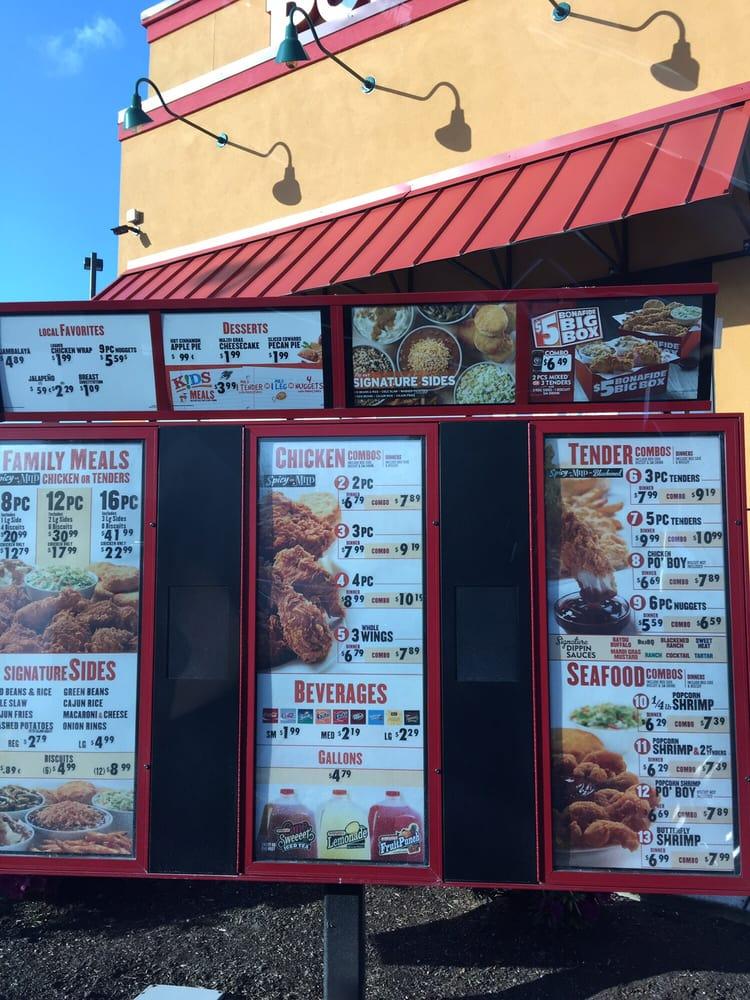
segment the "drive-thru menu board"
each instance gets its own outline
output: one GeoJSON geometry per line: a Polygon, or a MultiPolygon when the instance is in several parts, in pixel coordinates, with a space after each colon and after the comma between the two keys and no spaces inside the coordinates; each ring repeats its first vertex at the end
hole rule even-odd
{"type": "Polygon", "coordinates": [[[166,314],[162,317],[164,353],[171,403],[175,410],[251,410],[322,409],[324,404],[323,354],[321,316],[319,311],[264,310],[255,312],[229,313],[208,312],[166,314]]]}
{"type": "Polygon", "coordinates": [[[547,436],[545,485],[550,691],[553,760],[552,777],[556,867],[630,869],[732,873],[738,869],[737,815],[735,810],[722,439],[718,434],[675,434],[663,436],[547,436]]]}
{"type": "Polygon", "coordinates": [[[141,546],[143,445],[137,441],[63,442],[18,441],[0,444],[0,853],[32,853],[118,857],[133,854],[135,743],[141,546]]]}
{"type": "Polygon", "coordinates": [[[424,864],[426,859],[424,819],[423,570],[423,461],[421,440],[391,437],[335,438],[261,440],[258,458],[258,585],[255,658],[257,671],[255,860],[264,861],[315,860],[424,864]]]}
{"type": "Polygon", "coordinates": [[[156,410],[154,372],[149,317],[142,314],[79,314],[75,315],[17,315],[0,317],[0,384],[4,409],[8,412],[94,412],[156,410]]]}

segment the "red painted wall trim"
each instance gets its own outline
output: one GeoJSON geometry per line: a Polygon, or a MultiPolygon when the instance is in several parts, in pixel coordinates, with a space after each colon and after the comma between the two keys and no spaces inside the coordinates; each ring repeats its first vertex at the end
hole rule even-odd
{"type": "Polygon", "coordinates": [[[231,4],[237,0],[183,0],[183,2],[141,21],[147,31],[147,39],[150,44],[162,37],[231,4]]]}
{"type": "MultiPolygon", "coordinates": [[[[182,115],[189,115],[242,93],[289,73],[288,68],[269,60],[186,96],[169,102],[174,111],[182,115]]],[[[375,38],[407,25],[402,22],[396,23],[391,9],[344,28],[323,40],[329,50],[337,54],[375,38]]],[[[462,2],[466,0],[412,0],[409,25],[462,2]]],[[[173,118],[160,107],[149,111],[153,123],[139,130],[139,134],[172,122],[173,118]]],[[[309,61],[299,66],[294,72],[300,72],[322,59],[327,58],[313,42],[305,46],[309,61]]],[[[118,131],[120,141],[134,138],[134,134],[126,133],[120,124],[118,131]]],[[[382,81],[396,85],[399,81],[382,81]]],[[[203,0],[207,4],[219,0],[203,0]]],[[[378,67],[370,67],[374,72],[378,67]]]]}

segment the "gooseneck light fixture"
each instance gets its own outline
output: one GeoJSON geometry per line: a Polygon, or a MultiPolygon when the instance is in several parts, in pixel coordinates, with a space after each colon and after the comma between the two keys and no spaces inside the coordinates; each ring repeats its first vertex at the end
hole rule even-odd
{"type": "Polygon", "coordinates": [[[332,52],[324,46],[307,11],[293,3],[288,12],[289,20],[286,27],[285,36],[278,49],[275,61],[284,64],[292,70],[299,62],[310,60],[299,39],[297,27],[294,22],[294,17],[298,12],[305,20],[319,49],[348,73],[354,77],[360,82],[363,93],[370,94],[377,88],[376,79],[372,76],[363,77],[332,52]]]}
{"type": "Polygon", "coordinates": [[[646,29],[659,17],[670,17],[676,24],[679,32],[678,39],[673,46],[671,56],[667,59],[653,64],[650,68],[651,74],[659,83],[672,89],[683,91],[693,90],[697,87],[700,73],[700,65],[692,55],[690,44],[687,39],[685,23],[675,12],[667,9],[659,10],[650,15],[642,24],[633,26],[573,11],[568,3],[549,0],[553,8],[552,16],[555,21],[562,21],[570,17],[574,19],[637,34],[646,29]]]}
{"type": "MultiPolygon", "coordinates": [[[[141,97],[137,89],[143,82],[153,89],[163,107],[171,117],[184,123],[215,140],[220,149],[229,146],[260,158],[268,158],[278,149],[282,149],[287,154],[287,164],[284,171],[283,179],[276,182],[272,190],[274,198],[283,204],[296,205],[301,201],[302,196],[300,186],[295,174],[291,150],[285,142],[276,141],[265,153],[231,140],[226,132],[216,133],[175,112],[166,102],[157,85],[150,78],[142,77],[136,81],[132,100],[124,115],[123,128],[127,131],[136,131],[153,122],[152,118],[143,110],[141,97]]],[[[134,231],[131,226],[126,231],[134,231]]]]}
{"type": "Polygon", "coordinates": [[[144,83],[152,88],[165,111],[173,118],[214,139],[220,148],[224,147],[230,142],[227,133],[215,133],[208,129],[175,112],[167,103],[157,85],[150,78],[142,77],[136,81],[130,106],[125,110],[123,126],[126,131],[135,131],[151,123],[153,119],[143,110],[141,97],[138,91],[139,86],[144,83]]]}

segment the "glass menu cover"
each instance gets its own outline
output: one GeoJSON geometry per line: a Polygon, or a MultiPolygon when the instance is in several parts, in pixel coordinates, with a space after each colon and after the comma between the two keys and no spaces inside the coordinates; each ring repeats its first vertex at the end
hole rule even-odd
{"type": "Polygon", "coordinates": [[[171,403],[175,410],[257,410],[322,409],[324,405],[324,365],[321,314],[319,310],[269,310],[249,312],[216,312],[168,313],[163,315],[163,346],[171,403]]]}
{"type": "Polygon", "coordinates": [[[322,861],[424,865],[426,861],[424,768],[423,469],[422,440],[403,437],[261,440],[258,457],[258,549],[255,663],[257,672],[255,861],[322,861]]]}
{"type": "Polygon", "coordinates": [[[133,856],[133,835],[142,515],[143,444],[135,441],[23,442],[0,444],[0,855],[23,853],[114,858],[133,856]]]}
{"type": "Polygon", "coordinates": [[[554,860],[557,869],[637,869],[663,872],[734,873],[740,861],[735,810],[722,435],[606,436],[580,435],[545,438],[545,487],[554,860]]]}
{"type": "Polygon", "coordinates": [[[74,315],[17,315],[0,317],[0,382],[4,409],[9,412],[89,412],[156,410],[154,371],[149,317],[145,314],[86,314],[74,315]]]}
{"type": "Polygon", "coordinates": [[[700,361],[708,361],[710,354],[706,341],[712,342],[713,300],[709,296],[681,295],[675,298],[661,297],[641,298],[631,297],[528,302],[531,339],[531,369],[529,379],[529,403],[545,403],[656,400],[695,400],[708,397],[709,384],[700,361]]]}
{"type": "Polygon", "coordinates": [[[507,302],[474,304],[463,302],[412,305],[358,306],[351,310],[351,402],[353,406],[494,405],[512,404],[516,398],[516,304],[507,302]]]}

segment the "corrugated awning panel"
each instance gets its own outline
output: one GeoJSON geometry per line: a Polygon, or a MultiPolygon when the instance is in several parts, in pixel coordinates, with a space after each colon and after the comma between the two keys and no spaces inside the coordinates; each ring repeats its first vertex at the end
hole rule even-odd
{"type": "Polygon", "coordinates": [[[635,129],[606,128],[606,135],[577,144],[561,140],[536,156],[509,156],[491,167],[468,169],[463,175],[382,201],[199,254],[126,273],[100,294],[101,300],[244,298],[278,296],[354,282],[374,275],[585,228],[729,193],[748,132],[750,103],[744,99],[707,107],[708,98],[702,98],[701,112],[667,117],[662,109],[635,129]]]}

